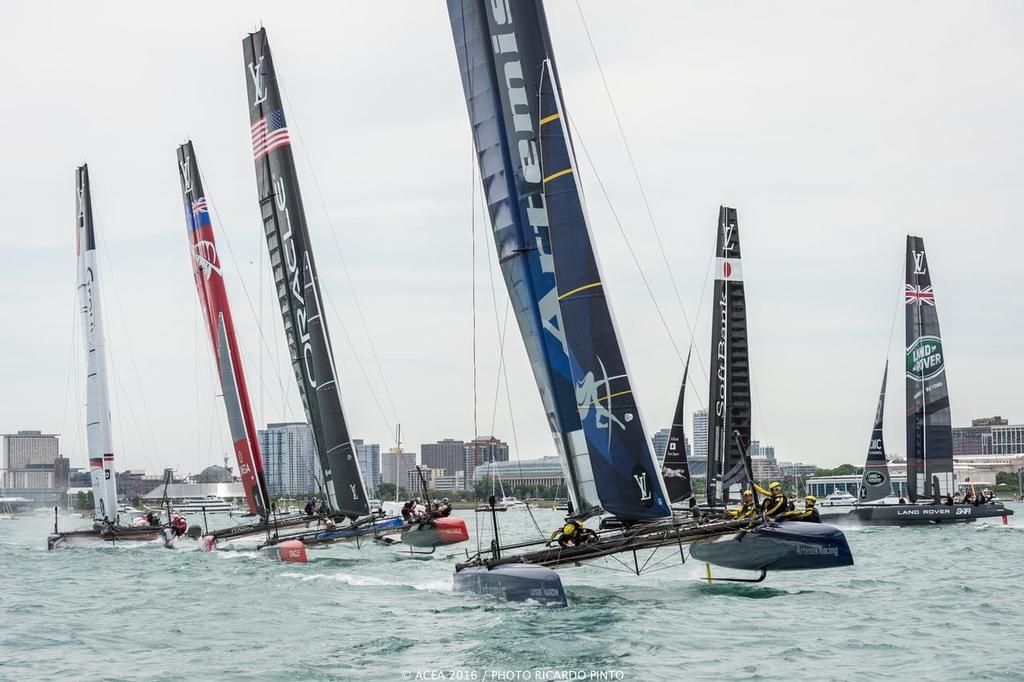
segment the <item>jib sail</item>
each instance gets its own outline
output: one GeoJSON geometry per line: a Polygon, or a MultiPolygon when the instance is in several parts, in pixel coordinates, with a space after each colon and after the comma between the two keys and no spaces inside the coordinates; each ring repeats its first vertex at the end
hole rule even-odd
{"type": "Polygon", "coordinates": [[[242,365],[210,215],[192,142],[178,147],[177,156],[194,277],[207,326],[217,367],[233,445],[250,512],[266,517],[270,501],[248,390],[242,365]]]}
{"type": "Polygon", "coordinates": [[[289,134],[265,28],[243,39],[244,62],[253,152],[260,204],[269,253],[291,358],[303,403],[313,434],[329,504],[334,511],[353,518],[370,513],[365,487],[343,413],[329,334],[323,314],[322,298],[296,175],[289,134]]]}
{"type": "Polygon", "coordinates": [[[922,238],[907,235],[905,296],[906,326],[907,485],[911,501],[953,492],[952,433],[947,379],[945,373],[944,356],[930,271],[922,238]]]}
{"type": "Polygon", "coordinates": [[[684,373],[672,422],[663,462],[662,474],[671,503],[675,504],[692,498],[693,493],[687,453],[685,447],[686,443],[684,421],[684,403],[690,358],[689,351],[684,368],[684,373]]]}
{"type": "Polygon", "coordinates": [[[883,422],[885,398],[888,370],[888,363],[886,363],[885,370],[874,421],[865,467],[860,486],[858,498],[862,502],[872,502],[888,496],[892,494],[891,481],[884,447],[883,432],[883,422]]]}

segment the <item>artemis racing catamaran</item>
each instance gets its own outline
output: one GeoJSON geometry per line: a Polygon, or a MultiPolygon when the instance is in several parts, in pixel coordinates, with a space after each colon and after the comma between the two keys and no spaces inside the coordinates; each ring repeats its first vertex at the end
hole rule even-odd
{"type": "Polygon", "coordinates": [[[319,479],[330,511],[331,523],[323,530],[271,537],[263,549],[276,554],[284,544],[292,554],[299,545],[326,543],[399,532],[412,543],[429,536],[435,540],[426,544],[445,544],[468,540],[468,532],[462,519],[443,519],[447,532],[438,533],[431,522],[408,525],[400,518],[382,518],[382,514],[370,509],[363,479],[343,411],[330,337],[323,311],[323,300],[295,169],[289,132],[265,28],[244,38],[243,47],[253,154],[261,213],[289,351],[304,410],[312,430],[320,471],[319,479]]]}
{"type": "Polygon", "coordinates": [[[904,295],[906,341],[905,356],[907,472],[907,491],[910,503],[888,504],[879,501],[893,493],[883,442],[882,416],[884,412],[885,378],[882,385],[865,467],[856,504],[842,511],[822,513],[822,518],[832,522],[857,525],[911,525],[972,522],[980,518],[1003,517],[1004,521],[1014,512],[997,501],[977,500],[975,504],[954,502],[953,495],[958,491],[954,474],[950,406],[944,355],[930,270],[922,237],[907,235],[904,295]]]}
{"type": "Polygon", "coordinates": [[[652,561],[658,548],[668,548],[684,559],[683,545],[701,538],[731,535],[748,523],[724,519],[703,523],[673,512],[662,474],[647,440],[590,233],[571,136],[543,8],[540,0],[448,0],[448,8],[480,170],[499,260],[563,468],[572,507],[566,528],[588,539],[584,542],[560,542],[558,547],[537,549],[538,542],[502,547],[496,537],[489,551],[480,552],[455,568],[454,589],[561,605],[568,603],[555,568],[607,557],[626,565],[614,555],[632,553],[629,569],[639,574],[663,563],[665,557],[652,561]],[[598,531],[583,528],[584,520],[605,514],[598,531]],[[533,549],[504,557],[505,551],[533,549]]]}
{"type": "Polygon", "coordinates": [[[59,532],[55,521],[54,532],[48,538],[48,549],[53,549],[82,541],[156,540],[161,535],[161,527],[122,526],[118,515],[117,493],[110,414],[105,335],[100,293],[96,238],[94,229],[88,167],[84,164],[76,171],[76,247],[78,259],[78,296],[86,363],[86,439],[94,504],[94,522],[91,529],[59,532]]]}

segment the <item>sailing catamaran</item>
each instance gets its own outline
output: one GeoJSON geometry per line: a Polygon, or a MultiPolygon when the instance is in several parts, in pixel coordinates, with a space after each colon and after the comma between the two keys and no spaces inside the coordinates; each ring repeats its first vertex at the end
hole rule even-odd
{"type": "Polygon", "coordinates": [[[543,8],[539,0],[491,3],[480,0],[447,0],[453,35],[499,261],[562,465],[571,503],[567,528],[575,528],[588,541],[562,543],[558,548],[536,549],[538,542],[502,547],[496,536],[490,551],[480,552],[455,568],[454,589],[565,605],[566,597],[555,568],[632,551],[637,575],[648,569],[654,551],[667,546],[683,555],[682,546],[700,538],[736,533],[746,522],[720,519],[705,523],[672,512],[670,495],[646,436],[589,228],[571,136],[543,8]],[[604,514],[599,531],[582,528],[584,520],[604,514]],[[529,548],[534,551],[503,557],[503,551],[529,548]],[[646,559],[637,555],[641,550],[652,550],[646,559]]]}
{"type": "Polygon", "coordinates": [[[954,475],[950,407],[944,355],[930,270],[922,237],[908,235],[906,245],[906,275],[904,292],[906,341],[905,355],[907,474],[907,489],[909,504],[887,504],[878,502],[893,493],[882,440],[882,418],[884,410],[885,380],[882,387],[857,503],[842,511],[822,514],[822,518],[834,522],[862,525],[910,525],[971,522],[981,518],[1006,517],[1014,513],[999,501],[981,501],[977,504],[953,502],[953,495],[958,491],[954,475]]]}
{"type": "MultiPolygon", "coordinates": [[[[719,212],[714,269],[715,279],[713,302],[711,355],[713,366],[709,376],[707,498],[710,515],[722,514],[729,502],[732,486],[753,485],[753,470],[747,451],[751,438],[751,384],[745,294],[737,214],[736,209],[722,206],[719,212]]],[[[723,536],[693,545],[690,556],[708,563],[735,569],[760,571],[762,580],[766,571],[819,569],[850,565],[854,562],[847,542],[841,530],[823,524],[792,521],[777,521],[760,524],[733,536],[723,536]]]]}
{"type": "Polygon", "coordinates": [[[119,520],[110,412],[104,324],[101,303],[96,237],[94,230],[88,168],[84,163],[76,172],[77,209],[76,222],[76,245],[79,277],[78,296],[86,361],[86,438],[94,503],[94,523],[91,529],[59,532],[55,520],[53,533],[48,538],[48,548],[52,550],[73,542],[88,541],[153,540],[160,536],[161,528],[125,526],[119,520]]]}
{"type": "Polygon", "coordinates": [[[292,364],[306,415],[312,430],[320,471],[319,479],[333,520],[348,525],[285,536],[277,534],[269,539],[265,548],[272,552],[282,543],[318,544],[400,531],[411,544],[430,536],[430,544],[448,544],[469,539],[463,519],[446,519],[407,526],[401,518],[386,519],[371,509],[343,410],[330,338],[323,310],[323,299],[297,179],[289,132],[265,28],[244,38],[243,47],[253,154],[261,213],[292,364]],[[446,532],[438,534],[434,526],[443,522],[446,532]]]}

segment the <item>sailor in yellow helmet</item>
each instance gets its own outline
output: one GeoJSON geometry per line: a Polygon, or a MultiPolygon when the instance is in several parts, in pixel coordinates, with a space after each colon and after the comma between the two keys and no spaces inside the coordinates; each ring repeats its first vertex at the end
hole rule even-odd
{"type": "Polygon", "coordinates": [[[771,518],[777,517],[788,511],[788,500],[783,492],[781,482],[774,481],[769,485],[767,490],[754,483],[754,488],[763,495],[768,496],[762,503],[761,510],[764,515],[771,518]]]}
{"type": "Polygon", "coordinates": [[[596,539],[597,535],[593,530],[585,528],[581,522],[575,519],[571,519],[566,521],[565,525],[555,530],[551,535],[545,546],[548,546],[553,542],[557,542],[561,548],[565,548],[571,545],[577,546],[588,543],[596,539]]]}
{"type": "Polygon", "coordinates": [[[808,494],[805,498],[805,506],[803,510],[795,510],[787,513],[783,516],[787,520],[793,520],[816,523],[820,523],[821,521],[819,513],[816,507],[816,497],[808,494]]]}
{"type": "Polygon", "coordinates": [[[747,489],[742,492],[742,499],[741,506],[735,509],[726,510],[729,517],[740,519],[754,517],[757,511],[754,501],[752,491],[747,489]]]}

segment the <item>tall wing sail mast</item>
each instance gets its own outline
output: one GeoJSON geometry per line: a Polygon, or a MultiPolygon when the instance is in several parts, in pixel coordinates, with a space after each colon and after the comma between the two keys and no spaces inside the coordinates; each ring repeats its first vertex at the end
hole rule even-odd
{"type": "Polygon", "coordinates": [[[721,206],[720,211],[716,249],[711,351],[712,365],[709,402],[707,500],[712,506],[719,500],[728,503],[730,486],[744,481],[746,477],[743,455],[734,438],[734,432],[739,431],[744,448],[749,447],[751,435],[751,396],[745,296],[736,209],[721,206]]]}
{"type": "Polygon", "coordinates": [[[662,473],[671,504],[676,504],[691,498],[693,494],[692,485],[686,449],[684,403],[691,352],[688,353],[684,369],[684,374],[671,426],[670,433],[663,462],[662,473]]]}
{"type": "Polygon", "coordinates": [[[891,480],[884,447],[883,432],[883,424],[885,397],[888,371],[888,361],[883,376],[883,380],[877,407],[864,471],[859,490],[859,501],[864,502],[872,502],[888,496],[892,494],[891,480]]]}
{"type": "Polygon", "coordinates": [[[558,300],[579,413],[601,506],[620,519],[662,518],[672,514],[658,464],[646,435],[607,294],[607,286],[601,274],[583,202],[578,169],[554,67],[550,57],[543,64],[540,87],[539,134],[542,183],[546,202],[558,300]]]}
{"type": "Polygon", "coordinates": [[[943,350],[930,271],[922,237],[907,235],[905,296],[906,326],[907,484],[911,501],[953,492],[953,472],[951,417],[943,350]]]}
{"type": "Polygon", "coordinates": [[[532,0],[489,1],[483,0],[448,0],[447,4],[478,162],[500,265],[564,473],[571,502],[577,514],[599,510],[601,502],[578,408],[561,312],[558,303],[548,217],[542,181],[537,137],[539,133],[538,97],[542,62],[552,53],[542,5],[532,0]]]}
{"type": "Polygon", "coordinates": [[[250,512],[262,517],[270,507],[270,499],[247,387],[207,202],[193,145],[190,141],[178,148],[177,156],[195,283],[206,321],[220,380],[232,441],[250,512]]]}
{"type": "Polygon", "coordinates": [[[86,437],[95,509],[95,519],[116,524],[118,510],[109,400],[106,348],[97,263],[96,241],[93,223],[88,167],[83,164],[76,172],[77,204],[77,243],[79,282],[78,288],[83,337],[86,356],[86,437]]]}
{"type": "Polygon", "coordinates": [[[335,512],[354,518],[368,514],[369,508],[364,483],[343,413],[330,339],[323,311],[321,291],[300,194],[282,102],[265,28],[243,39],[244,61],[254,158],[260,205],[271,263],[293,367],[306,414],[312,429],[329,504],[335,512]]]}

